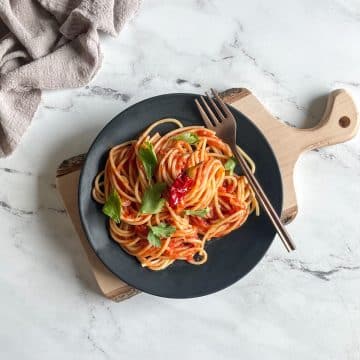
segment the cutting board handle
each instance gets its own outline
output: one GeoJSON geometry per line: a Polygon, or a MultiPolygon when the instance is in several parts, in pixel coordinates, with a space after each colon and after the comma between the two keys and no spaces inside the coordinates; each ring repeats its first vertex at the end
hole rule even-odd
{"type": "Polygon", "coordinates": [[[345,90],[341,89],[333,91],[329,94],[325,111],[321,120],[315,127],[308,129],[300,129],[292,128],[293,132],[296,137],[296,142],[299,147],[299,153],[306,151],[344,142],[354,137],[356,134],[359,127],[359,120],[357,116],[356,107],[350,95],[345,90]]]}
{"type": "Polygon", "coordinates": [[[320,121],[315,127],[307,129],[300,129],[292,127],[274,117],[249,90],[240,88],[226,90],[223,94],[225,100],[240,111],[246,116],[253,121],[266,138],[271,145],[278,162],[282,178],[284,194],[282,220],[287,223],[293,220],[297,213],[298,209],[293,178],[294,174],[295,164],[303,152],[314,149],[347,141],[355,136],[359,127],[359,121],[355,104],[350,95],[343,89],[333,91],[329,94],[325,111],[320,121]]]}

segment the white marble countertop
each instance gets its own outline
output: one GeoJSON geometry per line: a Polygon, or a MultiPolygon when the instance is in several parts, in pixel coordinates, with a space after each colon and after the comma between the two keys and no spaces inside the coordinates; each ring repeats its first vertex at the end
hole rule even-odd
{"type": "Polygon", "coordinates": [[[61,160],[85,151],[96,134],[113,116],[135,102],[153,95],[170,92],[199,92],[210,88],[248,87],[257,95],[273,114],[299,127],[314,125],[320,116],[324,102],[313,101],[339,87],[348,89],[360,106],[360,3],[356,0],[257,1],[183,0],[170,1],[150,0],[144,2],[139,14],[123,31],[117,39],[103,37],[104,59],[102,69],[87,88],[45,93],[35,118],[18,149],[10,158],[0,160],[0,323],[0,359],[145,359],[149,358],[190,359],[343,359],[360,359],[360,136],[349,142],[304,155],[297,167],[296,182],[300,212],[289,228],[299,247],[295,254],[287,254],[279,241],[275,241],[263,261],[245,278],[230,288],[205,298],[186,300],[169,300],[142,294],[117,305],[99,295],[79,242],[58,198],[54,183],[55,169],[61,160]]]}

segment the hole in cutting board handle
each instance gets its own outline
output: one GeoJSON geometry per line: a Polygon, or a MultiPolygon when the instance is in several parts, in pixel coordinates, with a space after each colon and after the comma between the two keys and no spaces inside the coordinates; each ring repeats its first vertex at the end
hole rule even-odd
{"type": "Polygon", "coordinates": [[[340,118],[339,121],[339,125],[343,128],[347,128],[350,124],[350,118],[346,116],[344,116],[340,118]]]}

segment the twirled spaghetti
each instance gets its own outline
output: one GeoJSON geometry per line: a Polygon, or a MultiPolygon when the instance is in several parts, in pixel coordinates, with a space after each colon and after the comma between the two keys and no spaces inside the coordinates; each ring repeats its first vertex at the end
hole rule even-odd
{"type": "MultiPolygon", "coordinates": [[[[118,222],[110,217],[109,226],[111,237],[128,253],[136,257],[141,265],[152,270],[162,270],[177,260],[184,260],[197,265],[207,262],[206,242],[214,238],[221,237],[240,227],[254,210],[258,215],[259,207],[254,194],[245,177],[225,169],[233,155],[230,147],[217,137],[213,131],[200,126],[183,127],[182,123],[175,119],[164,119],[156,122],[146,129],[137,140],[128,141],[114,147],[110,150],[104,170],[99,173],[95,180],[92,195],[98,203],[105,204],[115,191],[121,205],[118,222]],[[155,184],[164,184],[161,193],[162,203],[157,204],[158,209],[151,213],[142,212],[145,193],[155,184]],[[154,128],[163,123],[172,123],[178,127],[174,130],[162,136],[157,132],[153,132],[154,128]],[[143,162],[142,153],[147,146],[150,150],[149,154],[149,164],[143,162]],[[149,239],[149,231],[153,231],[155,237],[160,240],[156,247],[149,239]],[[148,174],[153,164],[153,173],[148,174]],[[171,231],[161,232],[164,228],[171,231]]],[[[255,163],[243,152],[251,169],[255,172],[255,163]]]]}

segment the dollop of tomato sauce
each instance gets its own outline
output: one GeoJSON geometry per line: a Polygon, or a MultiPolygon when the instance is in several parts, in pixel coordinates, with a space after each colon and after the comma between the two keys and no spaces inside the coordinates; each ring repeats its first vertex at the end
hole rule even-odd
{"type": "Polygon", "coordinates": [[[169,204],[172,208],[175,208],[181,201],[185,196],[191,189],[193,185],[194,181],[191,177],[189,177],[185,171],[182,171],[177,177],[174,181],[169,190],[168,200],[169,204]]]}
{"type": "Polygon", "coordinates": [[[141,224],[143,225],[136,225],[134,228],[135,233],[139,236],[142,237],[146,237],[148,233],[148,226],[145,224],[141,224]]]}

